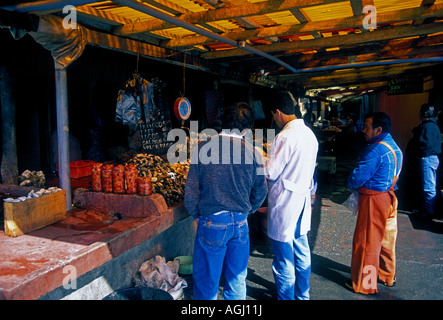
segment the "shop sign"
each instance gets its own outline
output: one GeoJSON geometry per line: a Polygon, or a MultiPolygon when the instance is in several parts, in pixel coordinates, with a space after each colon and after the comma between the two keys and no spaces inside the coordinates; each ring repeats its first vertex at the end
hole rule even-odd
{"type": "Polygon", "coordinates": [[[393,79],[388,82],[388,95],[413,94],[412,93],[423,93],[423,77],[405,77],[401,78],[393,79]]]}

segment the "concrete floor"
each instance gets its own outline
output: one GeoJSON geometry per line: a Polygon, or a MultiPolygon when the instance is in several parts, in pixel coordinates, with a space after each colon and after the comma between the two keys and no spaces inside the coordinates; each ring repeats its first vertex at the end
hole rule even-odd
{"type": "MultiPolygon", "coordinates": [[[[417,219],[405,213],[398,213],[397,266],[397,283],[396,287],[388,288],[379,284],[380,295],[374,296],[368,296],[354,293],[345,288],[344,282],[350,278],[351,247],[353,234],[356,218],[343,207],[327,199],[322,199],[321,215],[317,217],[319,223],[309,234],[312,262],[311,287],[311,300],[443,300],[443,255],[441,250],[443,243],[443,225],[417,219]]],[[[249,300],[259,300],[276,299],[275,286],[271,268],[273,256],[269,243],[262,239],[253,245],[250,256],[247,283],[248,288],[247,293],[249,300]]]]}

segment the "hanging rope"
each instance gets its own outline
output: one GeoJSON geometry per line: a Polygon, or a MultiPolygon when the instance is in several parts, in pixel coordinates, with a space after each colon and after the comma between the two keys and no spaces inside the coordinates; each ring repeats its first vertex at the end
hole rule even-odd
{"type": "MultiPolygon", "coordinates": [[[[140,49],[140,35],[138,32],[137,37],[137,52],[136,69],[136,73],[139,74],[139,67],[140,49]]],[[[139,23],[140,22],[140,18],[137,18],[135,22],[135,23],[139,23]]],[[[135,24],[133,24],[132,29],[133,32],[134,28],[135,24]]]]}
{"type": "Polygon", "coordinates": [[[184,97],[185,96],[185,92],[186,78],[185,74],[186,62],[186,52],[184,52],[184,56],[183,73],[183,94],[182,92],[181,97],[184,97]]]}
{"type": "Polygon", "coordinates": [[[139,40],[137,43],[137,57],[136,70],[137,75],[139,72],[139,58],[140,54],[139,50],[140,42],[139,40]]]}

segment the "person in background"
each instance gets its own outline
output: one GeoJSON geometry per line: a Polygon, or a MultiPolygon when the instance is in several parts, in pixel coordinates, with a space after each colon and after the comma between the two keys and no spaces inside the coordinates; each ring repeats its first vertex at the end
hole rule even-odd
{"type": "MultiPolygon", "coordinates": [[[[50,141],[51,156],[50,163],[50,168],[52,173],[58,175],[59,171],[58,143],[58,139],[57,130],[54,130],[51,136],[50,141]]],[[[69,133],[69,150],[70,162],[78,161],[83,159],[81,147],[80,142],[70,131],[69,133]]]]}
{"type": "Polygon", "coordinates": [[[355,119],[355,114],[351,114],[347,116],[347,121],[344,129],[347,134],[349,134],[353,135],[354,134],[356,130],[355,129],[355,122],[354,117],[355,119]]]}
{"type": "Polygon", "coordinates": [[[267,186],[263,171],[261,157],[241,133],[245,133],[244,129],[251,129],[253,122],[253,110],[245,103],[235,103],[225,109],[222,118],[223,129],[221,133],[211,137],[206,141],[199,143],[192,153],[190,167],[186,182],[184,204],[190,215],[199,220],[194,247],[193,263],[194,299],[199,300],[213,300],[217,299],[220,278],[223,270],[225,280],[223,295],[224,300],[242,300],[246,298],[246,280],[249,255],[249,231],[247,221],[247,215],[254,212],[261,206],[267,194],[267,186]],[[233,129],[239,129],[236,133],[233,129]]]}
{"type": "Polygon", "coordinates": [[[441,132],[435,119],[436,111],[435,107],[426,103],[421,106],[419,116],[422,123],[412,130],[413,136],[407,147],[407,155],[411,158],[410,161],[414,164],[414,168],[418,168],[417,176],[418,180],[417,186],[419,187],[420,199],[419,210],[415,212],[424,217],[434,217],[437,197],[437,172],[439,165],[439,159],[438,155],[441,154],[441,132]]]}
{"type": "Polygon", "coordinates": [[[397,234],[397,200],[394,190],[402,166],[403,156],[401,151],[390,134],[391,128],[391,119],[386,113],[377,112],[367,116],[365,122],[363,131],[368,145],[359,156],[356,167],[351,173],[348,179],[348,189],[359,192],[358,215],[353,240],[351,266],[351,281],[346,281],[345,286],[358,293],[367,294],[373,294],[378,293],[377,280],[388,286],[392,286],[396,283],[395,272],[396,268],[395,245],[397,234]]]}
{"type": "Polygon", "coordinates": [[[275,139],[269,154],[269,158],[265,163],[265,173],[269,183],[268,200],[268,231],[274,256],[272,268],[279,300],[305,300],[309,299],[311,267],[311,257],[307,234],[310,229],[311,215],[311,191],[314,187],[313,179],[318,149],[318,142],[313,132],[305,124],[297,103],[290,92],[281,92],[273,101],[272,115],[277,125],[282,129],[275,139]]]}

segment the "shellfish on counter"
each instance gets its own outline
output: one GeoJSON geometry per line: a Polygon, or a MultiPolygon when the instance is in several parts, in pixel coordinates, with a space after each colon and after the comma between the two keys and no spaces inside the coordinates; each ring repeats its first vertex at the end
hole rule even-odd
{"type": "Polygon", "coordinates": [[[184,164],[179,163],[171,164],[164,160],[159,156],[150,154],[138,153],[127,159],[125,165],[132,164],[136,166],[138,170],[138,174],[139,178],[146,177],[150,178],[151,182],[152,193],[162,194],[168,206],[172,206],[184,200],[184,191],[187,175],[189,168],[189,161],[184,164]]]}

